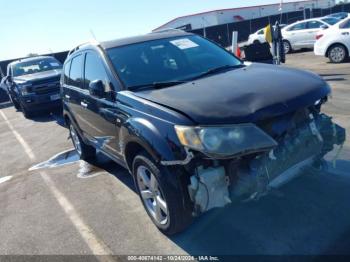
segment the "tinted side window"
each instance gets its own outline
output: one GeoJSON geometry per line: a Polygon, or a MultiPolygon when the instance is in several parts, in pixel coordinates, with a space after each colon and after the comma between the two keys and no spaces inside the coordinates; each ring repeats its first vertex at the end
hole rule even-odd
{"type": "Polygon", "coordinates": [[[70,61],[66,63],[64,67],[63,82],[64,84],[68,84],[69,76],[70,69],[71,63],[71,61],[70,61]]]}
{"type": "Polygon", "coordinates": [[[81,55],[78,56],[73,58],[71,61],[70,73],[68,81],[68,85],[69,85],[82,88],[82,76],[83,56],[81,55]]]}
{"type": "Polygon", "coordinates": [[[306,29],[306,23],[301,23],[297,24],[293,26],[289,29],[289,31],[293,31],[306,29]]]}
{"type": "Polygon", "coordinates": [[[308,29],[315,29],[322,28],[320,27],[324,25],[324,24],[318,21],[309,21],[308,24],[308,29]]]}
{"type": "Polygon", "coordinates": [[[90,82],[97,80],[102,80],[104,84],[106,92],[111,91],[109,83],[109,79],[102,62],[101,59],[96,53],[89,52],[86,54],[85,63],[85,78],[84,85],[86,89],[89,87],[90,82]]]}

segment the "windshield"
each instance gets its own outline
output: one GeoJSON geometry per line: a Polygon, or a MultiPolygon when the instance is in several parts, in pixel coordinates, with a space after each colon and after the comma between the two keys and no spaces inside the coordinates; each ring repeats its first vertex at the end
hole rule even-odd
{"type": "Polygon", "coordinates": [[[134,90],[141,86],[157,83],[172,82],[174,83],[189,80],[193,78],[199,77],[210,70],[220,68],[226,69],[242,65],[241,61],[236,58],[232,55],[216,45],[198,36],[191,35],[178,37],[162,39],[118,47],[107,50],[108,55],[116,71],[127,88],[131,90],[134,90]]]}
{"type": "Polygon", "coordinates": [[[16,63],[13,67],[13,76],[19,76],[24,75],[33,74],[45,71],[48,71],[56,69],[61,69],[62,67],[61,63],[54,58],[40,58],[42,59],[38,59],[24,62],[16,63]]]}
{"type": "Polygon", "coordinates": [[[333,25],[339,22],[340,20],[336,18],[332,17],[327,17],[329,18],[323,18],[322,21],[323,21],[330,25],[333,25]]]}

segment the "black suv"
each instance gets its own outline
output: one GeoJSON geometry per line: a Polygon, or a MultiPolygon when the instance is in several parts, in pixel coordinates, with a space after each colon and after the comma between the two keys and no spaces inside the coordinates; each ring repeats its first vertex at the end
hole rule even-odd
{"type": "Polygon", "coordinates": [[[171,30],[107,42],[80,45],[71,51],[65,63],[61,80],[64,115],[74,145],[81,158],[86,160],[94,157],[97,150],[127,168],[133,176],[137,191],[147,212],[157,227],[166,234],[172,234],[180,231],[190,224],[192,218],[213,208],[221,207],[239,199],[258,199],[272,189],[280,186],[299,174],[305,166],[323,167],[323,155],[333,149],[334,145],[342,145],[345,140],[345,130],[332,122],[331,118],[320,112],[322,104],[326,102],[331,88],[317,75],[308,72],[271,65],[244,63],[227,51],[200,36],[171,30]]]}
{"type": "Polygon", "coordinates": [[[30,117],[34,112],[59,108],[62,104],[60,97],[60,79],[62,67],[61,63],[53,57],[47,56],[38,56],[36,57],[27,58],[15,61],[9,64],[7,68],[7,75],[4,80],[4,84],[6,85],[9,96],[16,109],[21,110],[26,117],[30,117]]]}

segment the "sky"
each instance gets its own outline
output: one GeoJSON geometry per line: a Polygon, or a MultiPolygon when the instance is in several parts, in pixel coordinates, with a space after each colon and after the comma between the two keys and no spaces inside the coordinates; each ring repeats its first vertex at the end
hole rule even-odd
{"type": "Polygon", "coordinates": [[[12,59],[25,56],[30,53],[36,53],[41,54],[69,50],[81,43],[92,40],[91,30],[99,41],[147,33],[176,17],[209,10],[275,3],[280,3],[281,0],[172,0],[100,0],[0,0],[0,60],[12,59]]]}

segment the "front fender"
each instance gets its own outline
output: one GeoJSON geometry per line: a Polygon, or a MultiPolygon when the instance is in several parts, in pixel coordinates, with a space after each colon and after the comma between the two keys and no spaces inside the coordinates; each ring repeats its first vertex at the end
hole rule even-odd
{"type": "Polygon", "coordinates": [[[127,145],[132,142],[136,142],[146,150],[157,162],[164,161],[173,161],[177,160],[182,159],[186,156],[186,152],[182,146],[180,145],[173,126],[172,124],[159,120],[154,120],[158,124],[156,125],[148,120],[143,118],[133,118],[126,121],[121,131],[120,139],[122,147],[122,151],[125,157],[127,145]]]}

